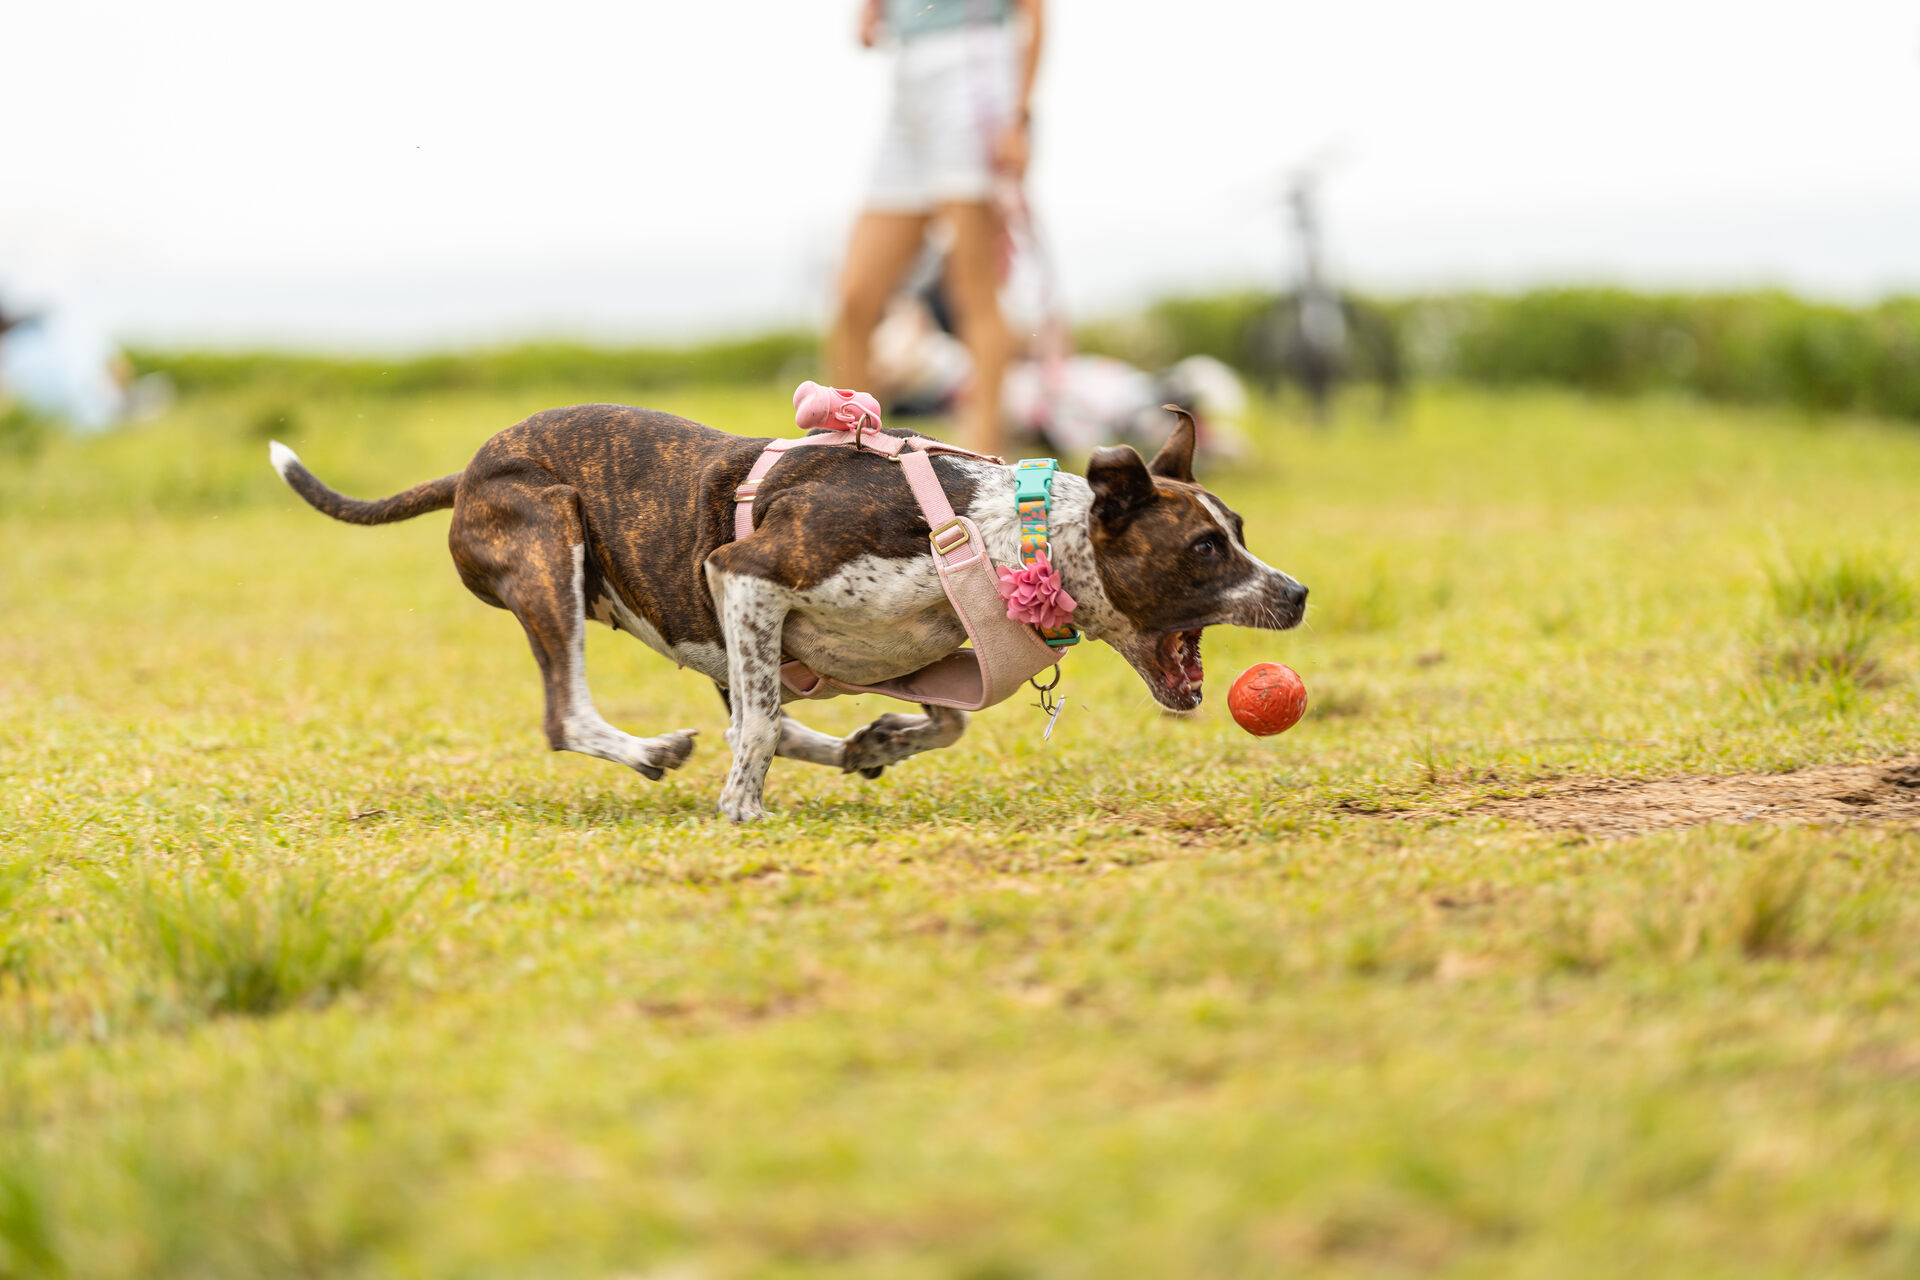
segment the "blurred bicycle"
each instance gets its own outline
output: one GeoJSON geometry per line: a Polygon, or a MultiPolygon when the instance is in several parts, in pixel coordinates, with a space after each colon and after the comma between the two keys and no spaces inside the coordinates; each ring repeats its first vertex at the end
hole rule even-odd
{"type": "Polygon", "coordinates": [[[1381,391],[1380,413],[1392,412],[1404,384],[1404,368],[1397,330],[1391,317],[1375,306],[1330,284],[1324,266],[1318,200],[1320,174],[1311,164],[1292,174],[1285,197],[1298,250],[1295,282],[1249,330],[1248,367],[1270,394],[1284,382],[1296,383],[1311,401],[1315,421],[1327,422],[1334,394],[1342,382],[1372,381],[1381,391]]]}

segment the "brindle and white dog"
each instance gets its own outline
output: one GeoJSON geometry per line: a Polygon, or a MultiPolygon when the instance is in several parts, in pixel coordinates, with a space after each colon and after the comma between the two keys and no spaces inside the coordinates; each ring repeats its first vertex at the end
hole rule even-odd
{"type": "MultiPolygon", "coordinates": [[[[584,676],[584,628],[588,617],[628,633],[667,657],[714,680],[730,707],[733,764],[718,805],[735,822],[762,818],[764,777],[775,754],[875,777],[888,765],[958,740],[967,714],[927,705],[921,715],[887,714],[842,739],[810,730],[783,712],[782,659],[861,685],[912,673],[958,648],[966,638],[929,555],[929,528],[898,467],[870,452],[824,447],[787,453],[758,488],[752,536],[734,541],[734,491],[768,441],[731,435],[664,413],[607,404],[541,412],[491,438],[463,470],[376,502],[351,499],[325,486],[282,444],[270,450],[278,474],[315,509],[344,522],[373,526],[453,507],[449,547],[464,584],[485,603],[511,610],[523,625],[544,679],[548,743],[623,764],[654,780],[689,758],[694,729],[638,738],[613,727],[597,713],[584,676]]],[[[1096,451],[1084,478],[1060,472],[1052,485],[1050,556],[1078,607],[1073,619],[1086,635],[1119,649],[1163,707],[1184,712],[1201,703],[1201,629],[1216,623],[1279,630],[1299,623],[1308,591],[1245,548],[1241,518],[1193,480],[1194,424],[1184,417],[1151,464],[1126,446],[1096,451]]],[[[973,519],[995,563],[1019,564],[1013,467],[942,455],[933,466],[954,511],[973,519]]]]}

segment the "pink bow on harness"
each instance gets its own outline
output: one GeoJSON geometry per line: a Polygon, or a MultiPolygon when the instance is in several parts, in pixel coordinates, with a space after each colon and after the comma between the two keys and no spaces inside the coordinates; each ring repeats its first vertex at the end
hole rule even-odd
{"type": "Polygon", "coordinates": [[[858,433],[866,429],[879,430],[882,425],[880,406],[871,394],[822,386],[809,380],[801,383],[794,393],[793,402],[797,426],[803,430],[823,429],[858,433]]]}

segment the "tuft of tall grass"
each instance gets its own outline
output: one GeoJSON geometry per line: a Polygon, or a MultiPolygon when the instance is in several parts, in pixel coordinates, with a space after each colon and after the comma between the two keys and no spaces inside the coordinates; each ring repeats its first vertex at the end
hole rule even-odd
{"type": "Polygon", "coordinates": [[[1768,570],[1768,594],[1775,613],[1783,619],[1814,622],[1901,623],[1912,617],[1915,592],[1899,565],[1888,557],[1860,551],[1838,552],[1790,558],[1768,570]]]}
{"type": "Polygon", "coordinates": [[[170,977],[187,1007],[204,1014],[266,1015],[299,1004],[318,1006],[369,982],[378,970],[382,947],[394,929],[405,902],[343,888],[328,875],[281,872],[259,881],[230,866],[168,880],[144,876],[121,891],[132,936],[152,968],[170,977]]]}
{"type": "Polygon", "coordinates": [[[1763,681],[1827,685],[1837,710],[1846,711],[1857,705],[1859,694],[1890,682],[1880,651],[1885,633],[1913,617],[1914,589],[1900,565],[1889,557],[1853,549],[1787,558],[1768,570],[1766,594],[1769,614],[1756,647],[1756,666],[1763,681]]]}
{"type": "Polygon", "coordinates": [[[1601,903],[1553,895],[1532,926],[1531,947],[1543,970],[1593,976],[1620,962],[1674,965],[1813,958],[1827,952],[1842,938],[1860,938],[1888,927],[1887,903],[1861,894],[1844,871],[1821,857],[1823,834],[1795,829],[1719,829],[1664,837],[1689,855],[1669,864],[1669,875],[1648,880],[1631,899],[1601,903]]]}
{"type": "Polygon", "coordinates": [[[1804,863],[1783,856],[1763,860],[1748,873],[1732,895],[1730,906],[1732,933],[1741,952],[1749,958],[1788,956],[1811,944],[1808,936],[1807,905],[1811,869],[1804,863]]]}
{"type": "Polygon", "coordinates": [[[1876,651],[1881,628],[1855,620],[1790,626],[1774,631],[1760,644],[1757,663],[1762,678],[1801,683],[1823,682],[1862,690],[1886,684],[1886,674],[1876,651]]]}

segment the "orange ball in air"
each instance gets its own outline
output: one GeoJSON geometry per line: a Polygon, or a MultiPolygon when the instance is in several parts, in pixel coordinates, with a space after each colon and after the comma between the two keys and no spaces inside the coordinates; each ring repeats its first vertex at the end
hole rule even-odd
{"type": "Polygon", "coordinates": [[[1296,671],[1283,664],[1264,662],[1248,667],[1233,683],[1228,696],[1228,706],[1235,721],[1247,732],[1256,736],[1269,736],[1281,733],[1294,726],[1301,718],[1306,708],[1307,696],[1304,684],[1296,671]]]}

